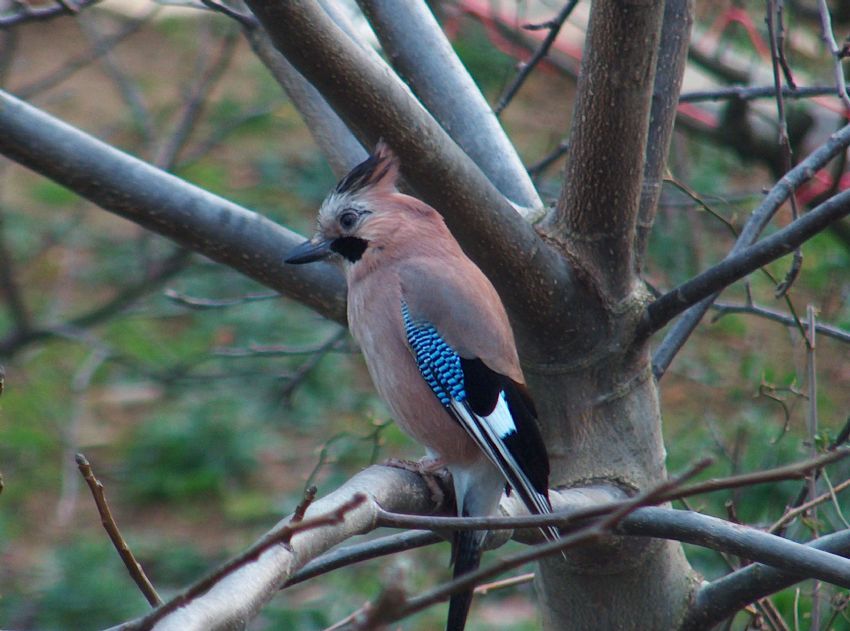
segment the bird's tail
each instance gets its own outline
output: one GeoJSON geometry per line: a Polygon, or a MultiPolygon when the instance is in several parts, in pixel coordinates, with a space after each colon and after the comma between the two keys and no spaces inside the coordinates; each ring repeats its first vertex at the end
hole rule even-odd
{"type": "MultiPolygon", "coordinates": [[[[478,568],[481,558],[481,547],[485,533],[477,531],[459,531],[455,533],[453,554],[454,570],[454,579],[478,568]]],[[[446,627],[446,631],[463,631],[473,596],[473,589],[471,588],[462,592],[456,593],[451,596],[446,627]]]]}

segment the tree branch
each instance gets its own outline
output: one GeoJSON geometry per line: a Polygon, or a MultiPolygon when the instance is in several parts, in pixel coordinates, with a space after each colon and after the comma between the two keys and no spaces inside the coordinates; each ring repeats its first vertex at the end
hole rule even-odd
{"type": "Polygon", "coordinates": [[[677,315],[706,298],[714,295],[724,288],[766,264],[789,253],[832,223],[850,213],[850,191],[845,191],[833,197],[791,224],[751,246],[729,256],[716,265],[660,297],[648,306],[638,330],[638,337],[645,337],[661,328],[677,315]]]}
{"type": "Polygon", "coordinates": [[[283,263],[284,253],[304,241],[302,237],[250,211],[151,166],[100,141],[5,93],[0,90],[0,153],[50,178],[104,208],[210,258],[231,267],[276,290],[291,296],[330,318],[341,322],[345,322],[345,289],[343,277],[333,265],[290,266],[283,263]]]}
{"type": "Polygon", "coordinates": [[[388,67],[379,63],[337,27],[313,0],[248,0],[248,4],[266,29],[277,47],[308,81],[313,84],[358,137],[370,146],[382,136],[400,157],[404,177],[421,198],[443,214],[449,227],[468,252],[494,282],[509,310],[518,316],[514,323],[537,334],[551,324],[556,300],[562,299],[572,286],[572,272],[561,256],[541,240],[530,225],[523,220],[478,167],[450,138],[388,67]]]}
{"type": "Polygon", "coordinates": [[[443,537],[433,532],[410,530],[356,544],[335,549],[307,563],[287,581],[283,589],[337,569],[375,558],[445,541],[443,537]]]}
{"type": "Polygon", "coordinates": [[[516,151],[487,102],[463,65],[425,2],[420,0],[404,2],[396,0],[358,0],[359,4],[373,26],[393,66],[431,113],[506,197],[532,215],[542,213],[543,205],[516,151]]]}
{"type": "Polygon", "coordinates": [[[366,159],[367,153],[345,124],[327,103],[321,95],[286,59],[275,47],[268,35],[261,27],[243,32],[254,52],[285,92],[297,109],[318,146],[326,158],[337,177],[341,178],[356,165],[366,159]]]}
{"type": "Polygon", "coordinates": [[[89,487],[94,500],[104,528],[131,576],[151,606],[155,607],[164,604],[159,595],[130,549],[122,535],[111,513],[105,494],[103,484],[95,477],[90,464],[83,454],[76,454],[76,461],[80,472],[89,487]]]}
{"type": "MultiPolygon", "coordinates": [[[[568,0],[554,18],[543,25],[534,27],[534,29],[541,28],[548,28],[548,33],[528,61],[520,64],[520,70],[503,93],[494,109],[498,117],[510,103],[536,66],[545,58],[564,24],[577,4],[579,0],[568,0]]],[[[532,29],[531,25],[526,25],[525,29],[532,29]]]]}
{"type": "MultiPolygon", "coordinates": [[[[801,573],[785,571],[757,563],[734,572],[702,587],[697,593],[694,601],[681,626],[679,631],[698,631],[712,627],[752,602],[783,589],[809,577],[801,573]]],[[[807,544],[806,548],[844,556],[850,555],[850,530],[844,530],[820,538],[807,544]]]]}
{"type": "MultiPolygon", "coordinates": [[[[764,98],[775,98],[777,93],[775,86],[732,86],[707,90],[693,91],[680,94],[679,103],[690,103],[707,101],[730,100],[746,101],[764,98]]],[[[781,91],[783,98],[802,99],[835,94],[835,86],[823,86],[793,87],[783,84],[781,91]]]]}
{"type": "MultiPolygon", "coordinates": [[[[16,2],[12,4],[18,11],[0,16],[0,29],[6,29],[26,22],[45,21],[53,19],[57,17],[64,16],[74,15],[75,11],[70,9],[67,3],[61,2],[48,6],[38,6],[34,7],[24,2],[16,2]]],[[[100,2],[100,0],[81,0],[74,5],[77,12],[84,8],[100,2]]]]}
{"type": "MultiPolygon", "coordinates": [[[[850,124],[830,136],[828,141],[808,156],[780,179],[750,217],[732,249],[729,256],[735,255],[753,243],[779,208],[798,186],[809,179],[832,159],[850,145],[850,124]]],[[[692,307],[675,323],[653,355],[653,375],[660,380],[675,356],[687,340],[719,293],[708,297],[692,307]]]]}
{"type": "Polygon", "coordinates": [[[850,589],[850,560],[813,547],[791,541],[753,528],[694,512],[652,507],[645,507],[636,511],[621,523],[617,530],[622,534],[636,535],[672,539],[729,553],[767,564],[773,567],[795,572],[798,577],[817,578],[850,589]]]}
{"type": "Polygon", "coordinates": [[[302,521],[293,524],[290,518],[283,520],[243,554],[143,618],[120,625],[113,629],[124,631],[155,628],[172,628],[184,631],[215,631],[229,629],[253,619],[302,564],[338,543],[358,534],[363,534],[374,529],[377,510],[382,506],[405,512],[428,512],[444,508],[434,505],[431,488],[422,476],[396,467],[374,466],[358,474],[332,493],[312,503],[307,510],[302,521]],[[339,516],[322,525],[313,520],[339,516]],[[355,504],[352,499],[358,496],[364,497],[355,504]]]}
{"type": "Polygon", "coordinates": [[[606,300],[619,303],[633,290],[634,242],[647,142],[647,135],[664,6],[664,2],[632,3],[610,0],[598,0],[592,4],[579,79],[563,187],[557,206],[545,221],[544,228],[550,237],[563,242],[581,264],[606,300]]]}
{"type": "MultiPolygon", "coordinates": [[[[728,314],[750,314],[785,325],[792,328],[797,328],[798,324],[793,317],[772,309],[753,304],[714,303],[711,308],[717,312],[712,319],[713,323],[728,314]]],[[[850,344],[850,332],[833,325],[816,322],[816,332],[820,335],[841,341],[850,344]]],[[[801,320],[800,324],[806,325],[807,320],[801,320]]]]}
{"type": "Polygon", "coordinates": [[[654,82],[645,160],[636,231],[634,271],[640,275],[643,265],[643,260],[661,193],[669,146],[676,117],[678,96],[682,85],[693,18],[691,0],[666,0],[658,56],[665,61],[657,66],[654,82]]]}

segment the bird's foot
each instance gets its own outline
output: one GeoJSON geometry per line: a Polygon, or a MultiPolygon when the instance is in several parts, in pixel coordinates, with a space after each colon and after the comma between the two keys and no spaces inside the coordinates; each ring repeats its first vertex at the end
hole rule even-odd
{"type": "Polygon", "coordinates": [[[430,456],[426,456],[417,461],[404,459],[390,458],[383,464],[387,466],[401,469],[412,472],[422,477],[431,492],[431,498],[436,506],[442,506],[446,500],[446,491],[452,488],[448,481],[448,476],[443,459],[430,456]]]}

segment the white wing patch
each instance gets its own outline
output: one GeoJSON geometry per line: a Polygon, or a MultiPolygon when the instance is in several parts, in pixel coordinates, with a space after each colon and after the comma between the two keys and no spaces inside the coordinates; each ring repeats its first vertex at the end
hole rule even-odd
{"type": "Polygon", "coordinates": [[[482,419],[488,423],[495,433],[502,439],[517,431],[513,418],[508,407],[506,398],[503,391],[499,396],[497,404],[492,413],[482,419]]]}
{"type": "MultiPolygon", "coordinates": [[[[507,436],[516,429],[512,418],[509,425],[503,418],[503,414],[510,418],[508,408],[502,392],[495,411],[487,417],[481,417],[472,412],[467,403],[462,403],[452,399],[450,409],[470,436],[500,471],[510,485],[519,494],[530,511],[543,515],[550,513],[551,509],[547,498],[538,492],[528,479],[503,440],[507,436]],[[495,426],[490,420],[501,407],[505,411],[499,415],[495,426]],[[495,427],[509,428],[507,434],[499,434],[495,427]]],[[[548,540],[556,540],[560,535],[555,527],[540,528],[548,540]]]]}

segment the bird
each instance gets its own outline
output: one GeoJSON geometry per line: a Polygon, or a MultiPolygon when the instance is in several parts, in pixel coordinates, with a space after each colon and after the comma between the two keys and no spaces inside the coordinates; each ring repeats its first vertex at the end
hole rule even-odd
{"type": "MultiPolygon", "coordinates": [[[[538,425],[535,406],[525,382],[507,312],[491,281],[465,254],[436,209],[417,198],[398,191],[400,162],[388,144],[380,140],[372,153],[339,181],[320,206],[315,236],[287,253],[286,264],[304,264],[332,257],[341,264],[347,281],[347,315],[351,333],[361,350],[374,385],[401,429],[426,448],[425,463],[432,467],[445,466],[451,474],[459,517],[475,517],[496,515],[503,491],[515,492],[532,514],[551,513],[548,496],[549,460],[538,425]]],[[[456,531],[452,554],[455,578],[478,568],[485,531],[456,531]]],[[[472,589],[451,596],[446,631],[463,631],[472,599],[472,589]]],[[[544,528],[548,540],[559,537],[556,528],[544,528]]]]}

